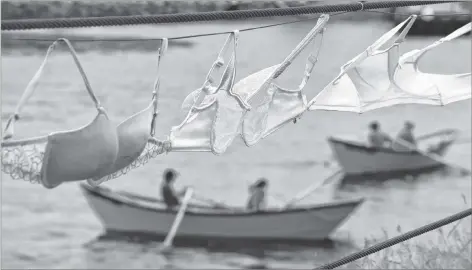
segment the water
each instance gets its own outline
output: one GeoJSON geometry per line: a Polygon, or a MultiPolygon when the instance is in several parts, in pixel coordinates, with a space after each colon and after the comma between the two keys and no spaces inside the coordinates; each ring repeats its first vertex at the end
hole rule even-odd
{"type": "MultiPolygon", "coordinates": [[[[470,136],[471,101],[463,101],[442,108],[414,105],[388,108],[361,115],[320,111],[308,113],[296,124],[289,125],[251,148],[246,148],[238,139],[223,156],[200,153],[189,154],[175,153],[160,156],[145,166],[106,184],[110,187],[157,197],[162,170],[170,166],[182,172],[177,185],[194,185],[199,194],[231,204],[244,205],[248,183],[263,175],[270,180],[270,192],[289,198],[315,181],[321,181],[332,172],[319,164],[332,156],[325,138],[330,135],[348,134],[363,137],[368,123],[377,118],[385,131],[395,135],[406,119],[417,122],[417,133],[422,134],[444,128],[456,128],[470,136]]],[[[203,249],[177,248],[171,256],[160,255],[157,251],[158,244],[141,244],[95,241],[102,231],[100,223],[85,201],[76,184],[66,184],[52,190],[12,179],[2,173],[2,267],[7,268],[203,268],[248,268],[259,260],[248,252],[214,252],[203,249]]],[[[339,243],[332,249],[317,248],[294,251],[282,250],[266,253],[266,262],[269,268],[309,268],[347,253],[354,246],[363,246],[363,238],[383,234],[382,228],[394,237],[398,224],[405,231],[465,209],[463,194],[469,205],[471,200],[471,178],[452,175],[446,176],[437,173],[423,176],[411,183],[400,179],[373,186],[360,186],[337,192],[330,186],[321,189],[303,203],[328,201],[334,196],[346,198],[365,196],[367,200],[333,237],[339,243]]],[[[100,100],[117,122],[148,105],[155,75],[155,53],[149,49],[120,51],[107,49],[113,46],[102,43],[97,50],[94,44],[79,44],[91,49],[80,53],[82,63],[100,100]]],[[[95,112],[70,56],[58,52],[52,59],[47,74],[24,110],[22,119],[15,129],[19,137],[43,135],[52,131],[76,128],[89,122],[95,112]]],[[[161,97],[157,133],[162,137],[183,118],[178,108],[185,96],[201,85],[226,36],[190,39],[192,47],[171,46],[162,63],[161,97]]],[[[348,21],[329,24],[319,62],[307,88],[307,94],[310,99],[337,74],[339,67],[391,27],[389,23],[377,21],[354,25],[348,21]]],[[[313,25],[305,23],[242,33],[238,50],[238,78],[281,61],[313,25]]],[[[5,121],[14,108],[24,88],[42,61],[44,51],[33,53],[22,50],[3,50],[2,65],[2,120],[5,121]]],[[[249,27],[262,22],[241,22],[218,25],[202,24],[155,27],[146,26],[125,28],[83,29],[74,31],[91,34],[118,33],[148,36],[185,35],[197,32],[225,31],[240,27],[249,27]]],[[[424,70],[449,73],[470,71],[471,43],[467,37],[439,48],[424,59],[424,70]]],[[[470,168],[470,143],[453,146],[445,159],[470,168]]],[[[284,86],[298,86],[304,64],[298,60],[281,81],[284,86]]],[[[410,37],[403,51],[421,47],[434,41],[436,37],[418,38],[410,37]]],[[[425,235],[425,240],[436,237],[432,233],[425,235]]],[[[271,204],[280,203],[274,199],[271,204]]]]}

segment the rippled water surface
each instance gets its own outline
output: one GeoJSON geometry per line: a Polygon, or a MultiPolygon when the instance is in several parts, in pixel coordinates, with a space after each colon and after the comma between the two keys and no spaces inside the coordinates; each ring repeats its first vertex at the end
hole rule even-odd
{"type": "MultiPolygon", "coordinates": [[[[443,108],[414,105],[388,108],[361,115],[321,111],[306,113],[297,124],[291,124],[251,148],[246,148],[238,139],[224,155],[172,153],[158,157],[145,166],[106,184],[110,187],[157,197],[161,173],[167,167],[174,167],[182,173],[178,185],[194,185],[199,194],[231,204],[244,205],[248,183],[263,175],[270,180],[270,192],[284,195],[287,199],[315,181],[322,181],[333,169],[322,167],[321,162],[331,158],[331,153],[326,140],[327,136],[345,134],[364,137],[367,124],[374,119],[379,120],[386,131],[395,134],[406,120],[417,122],[417,133],[422,134],[444,128],[457,128],[470,137],[471,101],[462,101],[443,108]]],[[[95,241],[102,231],[100,222],[90,209],[76,184],[66,184],[52,190],[46,190],[42,186],[14,180],[2,173],[2,268],[9,268],[213,268],[246,268],[259,260],[249,252],[215,252],[204,249],[178,248],[169,256],[158,254],[158,244],[95,241]]],[[[271,268],[305,268],[334,259],[347,252],[354,246],[362,245],[365,237],[382,234],[382,228],[394,236],[398,225],[407,230],[457,212],[467,207],[461,195],[471,202],[471,177],[437,174],[423,175],[415,181],[393,180],[383,184],[353,187],[348,190],[336,191],[330,185],[319,190],[304,203],[329,201],[334,196],[347,198],[364,196],[367,200],[333,237],[339,245],[331,249],[316,248],[297,251],[283,250],[267,252],[266,263],[271,268]]],[[[101,44],[98,49],[78,43],[82,63],[97,95],[116,123],[149,104],[154,79],[156,54],[150,50],[154,45],[149,45],[147,50],[111,50],[112,45],[101,44]]],[[[96,113],[69,54],[58,52],[52,57],[45,76],[24,111],[16,130],[18,137],[29,137],[47,134],[52,131],[72,129],[88,123],[96,113]]],[[[190,39],[186,46],[171,45],[162,65],[160,113],[157,125],[158,136],[165,137],[172,125],[177,125],[182,118],[179,108],[185,96],[201,85],[226,36],[190,39]]],[[[357,24],[338,22],[330,24],[326,32],[320,60],[306,89],[308,97],[312,97],[337,74],[339,67],[391,27],[390,23],[374,21],[357,24]]],[[[237,54],[237,77],[241,78],[260,69],[280,62],[309,30],[313,24],[304,23],[242,33],[237,54]]],[[[14,109],[24,88],[40,64],[45,52],[21,49],[2,51],[2,123],[14,109]]],[[[438,48],[424,59],[423,66],[426,71],[449,73],[470,72],[471,38],[463,38],[438,48]]],[[[185,35],[197,32],[223,31],[260,24],[247,22],[218,25],[202,24],[155,27],[145,26],[129,28],[87,29],[74,32],[97,35],[120,34],[148,36],[185,35]]],[[[470,144],[464,143],[452,147],[446,159],[470,168],[470,144]]],[[[304,66],[300,58],[281,80],[284,86],[298,86],[304,66]]],[[[410,37],[402,51],[419,48],[433,42],[437,37],[410,37]]],[[[274,199],[271,204],[280,203],[274,199]]]]}

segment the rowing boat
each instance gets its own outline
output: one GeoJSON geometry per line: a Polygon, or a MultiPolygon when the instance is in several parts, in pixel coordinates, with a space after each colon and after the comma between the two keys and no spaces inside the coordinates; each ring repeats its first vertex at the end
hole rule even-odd
{"type": "MultiPolygon", "coordinates": [[[[219,209],[197,204],[189,204],[179,229],[174,240],[182,243],[187,242],[209,243],[209,241],[238,242],[251,242],[275,244],[284,243],[314,244],[328,240],[330,235],[348,218],[363,201],[363,198],[350,200],[285,209],[272,209],[261,212],[248,212],[241,208],[219,209]]],[[[161,200],[123,192],[116,192],[104,187],[94,187],[81,183],[81,188],[87,201],[104,226],[106,235],[123,236],[135,236],[158,240],[164,239],[168,232],[176,216],[177,210],[167,210],[161,200]]]]}
{"type": "MultiPolygon", "coordinates": [[[[361,142],[333,137],[329,137],[328,140],[330,147],[338,163],[345,172],[345,178],[349,178],[354,179],[358,178],[375,177],[376,179],[394,177],[401,175],[411,175],[418,174],[439,169],[446,165],[435,158],[431,158],[428,154],[423,151],[418,150],[406,151],[396,151],[390,148],[375,148],[361,142]]],[[[438,156],[443,156],[454,142],[454,138],[449,138],[429,147],[431,152],[438,156]]],[[[453,130],[446,130],[442,131],[422,137],[427,138],[455,134],[453,130]]]]}

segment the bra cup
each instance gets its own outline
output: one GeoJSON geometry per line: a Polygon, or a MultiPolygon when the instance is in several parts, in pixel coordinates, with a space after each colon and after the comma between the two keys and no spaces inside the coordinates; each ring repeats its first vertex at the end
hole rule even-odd
{"type": "MultiPolygon", "coordinates": [[[[240,96],[247,102],[249,102],[253,96],[257,94],[260,90],[268,81],[273,74],[280,65],[278,64],[273,66],[266,68],[250,75],[242,79],[236,83],[233,87],[231,91],[235,94],[240,96]]],[[[264,95],[266,93],[261,93],[264,95]]]]}
{"type": "Polygon", "coordinates": [[[171,131],[170,137],[172,144],[172,149],[175,151],[179,151],[183,150],[188,151],[211,151],[213,145],[215,134],[214,127],[218,109],[218,103],[214,98],[210,98],[211,101],[205,102],[205,106],[200,108],[194,107],[192,108],[187,117],[180,126],[173,127],[171,131]]]}
{"type": "Polygon", "coordinates": [[[271,134],[306,111],[306,99],[301,90],[295,91],[289,91],[285,90],[274,83],[271,83],[266,93],[264,101],[258,106],[247,112],[243,121],[243,137],[246,144],[250,146],[255,144],[261,139],[271,134]]]}
{"type": "Polygon", "coordinates": [[[436,98],[440,99],[439,94],[432,80],[431,80],[424,74],[416,71],[414,64],[414,62],[408,62],[403,64],[396,69],[394,76],[394,80],[396,84],[402,89],[410,94],[421,95],[430,97],[439,96],[436,98]]]}
{"type": "MultiPolygon", "coordinates": [[[[352,90],[357,92],[361,104],[364,105],[382,100],[391,90],[391,82],[388,75],[387,67],[388,63],[387,54],[383,53],[374,56],[370,56],[356,66],[346,71],[346,73],[342,76],[348,77],[356,88],[352,90]]],[[[338,91],[344,92],[338,83],[338,91]]]]}
{"type": "Polygon", "coordinates": [[[446,104],[470,98],[470,92],[471,77],[470,73],[466,74],[438,74],[422,72],[416,68],[417,60],[414,55],[407,58],[406,57],[402,59],[403,63],[397,69],[394,75],[395,83],[401,87],[404,91],[415,95],[419,95],[431,100],[435,101],[434,105],[446,104]]]}
{"type": "Polygon", "coordinates": [[[51,189],[58,186],[62,183],[83,180],[103,174],[109,170],[116,160],[118,152],[118,138],[116,128],[111,122],[108,117],[104,112],[99,112],[95,119],[88,125],[79,129],[70,131],[53,133],[48,138],[43,159],[43,164],[41,170],[41,181],[44,187],[51,189]]]}
{"type": "Polygon", "coordinates": [[[186,116],[191,109],[193,105],[199,106],[198,105],[200,104],[195,104],[199,95],[202,94],[204,94],[201,89],[196,89],[198,90],[193,91],[189,94],[187,96],[182,103],[181,108],[186,116]]]}
{"type": "Polygon", "coordinates": [[[215,94],[215,96],[218,102],[218,110],[216,114],[215,122],[213,127],[214,131],[213,152],[218,154],[222,154],[231,144],[238,133],[241,125],[245,110],[241,107],[239,102],[227,91],[220,91],[215,94]]]}
{"type": "Polygon", "coordinates": [[[252,145],[256,143],[262,135],[262,131],[261,128],[265,126],[267,122],[267,116],[265,112],[267,111],[273,92],[271,88],[272,84],[270,79],[281,64],[278,64],[258,71],[242,79],[235,84],[232,90],[232,92],[241,96],[252,106],[251,110],[245,112],[241,124],[242,129],[241,131],[244,142],[248,145],[252,145]]]}
{"type": "Polygon", "coordinates": [[[261,138],[263,138],[271,134],[293,120],[294,118],[298,117],[306,111],[306,98],[302,92],[302,90],[296,91],[285,91],[278,86],[274,84],[273,86],[274,90],[273,96],[267,112],[267,116],[266,125],[261,138]]]}
{"type": "MultiPolygon", "coordinates": [[[[405,65],[398,66],[398,46],[393,46],[390,50],[372,55],[366,55],[364,52],[356,57],[356,61],[352,60],[353,65],[342,71],[341,76],[329,83],[310,103],[310,110],[315,110],[319,109],[326,110],[347,111],[361,113],[385,107],[408,103],[421,104],[430,104],[432,102],[418,95],[422,94],[409,91],[403,86],[413,83],[413,78],[405,75],[411,69],[405,65]],[[398,81],[399,76],[403,78],[398,81]],[[363,59],[359,56],[364,55],[363,59]]],[[[424,81],[424,86],[420,90],[431,88],[430,82],[424,81]]],[[[430,89],[432,93],[434,95],[435,89],[430,89]]]]}
{"type": "MultiPolygon", "coordinates": [[[[132,116],[121,123],[117,128],[118,143],[119,147],[118,153],[114,163],[110,168],[110,169],[92,178],[92,179],[97,180],[105,176],[116,172],[128,166],[138,158],[144,150],[150,136],[150,124],[152,121],[153,108],[152,105],[144,110],[132,116]]],[[[100,183],[103,181],[93,181],[96,183],[100,183]]]]}
{"type": "Polygon", "coordinates": [[[258,106],[252,108],[252,110],[246,112],[244,118],[242,122],[242,130],[243,138],[246,144],[250,146],[258,142],[263,135],[263,133],[267,125],[268,116],[268,112],[270,108],[270,104],[272,100],[274,93],[274,84],[270,84],[269,88],[263,93],[264,95],[259,102],[258,106]]]}

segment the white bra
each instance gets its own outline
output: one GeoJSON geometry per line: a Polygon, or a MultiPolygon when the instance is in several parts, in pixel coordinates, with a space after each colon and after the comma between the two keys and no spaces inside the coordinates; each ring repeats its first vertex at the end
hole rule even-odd
{"type": "Polygon", "coordinates": [[[95,186],[107,181],[118,177],[126,173],[133,168],[135,168],[147,162],[152,158],[167,151],[169,147],[168,142],[158,140],[154,137],[155,129],[155,121],[158,115],[158,98],[160,82],[160,76],[159,72],[160,64],[163,56],[167,50],[168,44],[168,39],[164,38],[158,50],[157,67],[157,74],[152,94],[151,100],[147,107],[140,111],[130,116],[124,120],[116,127],[118,140],[118,153],[113,165],[107,170],[87,180],[90,185],[95,186]]]}
{"type": "Polygon", "coordinates": [[[303,90],[308,82],[318,58],[321,45],[314,44],[314,49],[318,49],[315,54],[315,50],[311,51],[306,61],[305,68],[302,80],[299,86],[295,89],[285,89],[278,85],[275,81],[292,63],[307,46],[320,34],[324,34],[324,28],[329,19],[329,15],[322,14],[316,24],[295,48],[281,63],[262,70],[244,78],[234,86],[233,91],[249,100],[251,106],[251,110],[247,111],[244,116],[242,126],[242,136],[246,145],[251,146],[301,115],[307,110],[307,101],[303,90]],[[263,100],[253,106],[258,100],[263,100]]]}
{"type": "Polygon", "coordinates": [[[385,107],[403,104],[413,104],[442,105],[470,98],[471,94],[470,86],[471,84],[470,73],[450,75],[422,73],[418,69],[418,61],[428,51],[447,41],[450,41],[470,31],[470,23],[462,27],[446,37],[420,50],[414,50],[399,56],[399,46],[404,40],[407,33],[416,19],[416,15],[413,15],[385,34],[372,45],[341,68],[341,73],[330,83],[311,101],[309,110],[324,110],[347,111],[360,113],[385,107]],[[379,48],[386,44],[403,28],[400,35],[394,39],[394,44],[383,50],[379,48]]]}
{"type": "Polygon", "coordinates": [[[437,47],[446,42],[449,42],[470,32],[471,30],[471,23],[468,23],[447,36],[429,45],[422,49],[417,50],[413,50],[402,55],[399,60],[399,64],[394,75],[394,80],[399,87],[410,93],[424,97],[426,102],[431,105],[443,105],[471,98],[471,73],[457,74],[434,74],[421,72],[418,67],[418,63],[427,52],[437,47]]]}
{"type": "Polygon", "coordinates": [[[383,107],[395,105],[401,103],[423,102],[423,97],[412,95],[402,90],[393,80],[393,75],[398,64],[399,54],[399,45],[404,41],[405,37],[416,19],[416,15],[413,15],[383,35],[365,50],[342,66],[339,75],[332,80],[323,90],[310,101],[309,106],[309,110],[324,110],[345,111],[361,113],[383,107]],[[384,49],[381,49],[392,42],[393,44],[384,49]],[[396,33],[400,33],[398,37],[394,37],[396,33]]]}
{"type": "Polygon", "coordinates": [[[239,32],[235,31],[230,34],[212,67],[209,72],[202,87],[190,93],[184,101],[182,107],[185,111],[189,110],[187,116],[180,125],[173,127],[169,136],[171,144],[171,151],[210,151],[216,154],[222,154],[231,143],[240,124],[242,115],[248,106],[244,99],[232,90],[234,84],[236,73],[236,50],[239,32]],[[213,86],[213,80],[211,77],[213,72],[224,65],[224,61],[223,57],[232,41],[233,46],[233,50],[229,61],[225,69],[218,86],[213,86]]]}
{"type": "Polygon", "coordinates": [[[44,187],[52,189],[64,182],[70,182],[84,180],[102,174],[112,167],[118,152],[118,141],[116,128],[111,122],[105,110],[100,104],[87,78],[76,53],[70,42],[66,39],[61,38],[54,42],[49,48],[45,58],[40,67],[26,88],[17,106],[13,115],[7,122],[4,139],[1,144],[2,160],[2,170],[14,178],[19,178],[33,182],[40,182],[44,187]],[[14,133],[14,124],[19,118],[21,110],[33,94],[50,54],[59,42],[64,42],[67,46],[84,81],[87,92],[94,103],[97,111],[96,117],[88,124],[74,130],[65,130],[51,133],[45,136],[19,140],[12,140],[14,133]]]}

